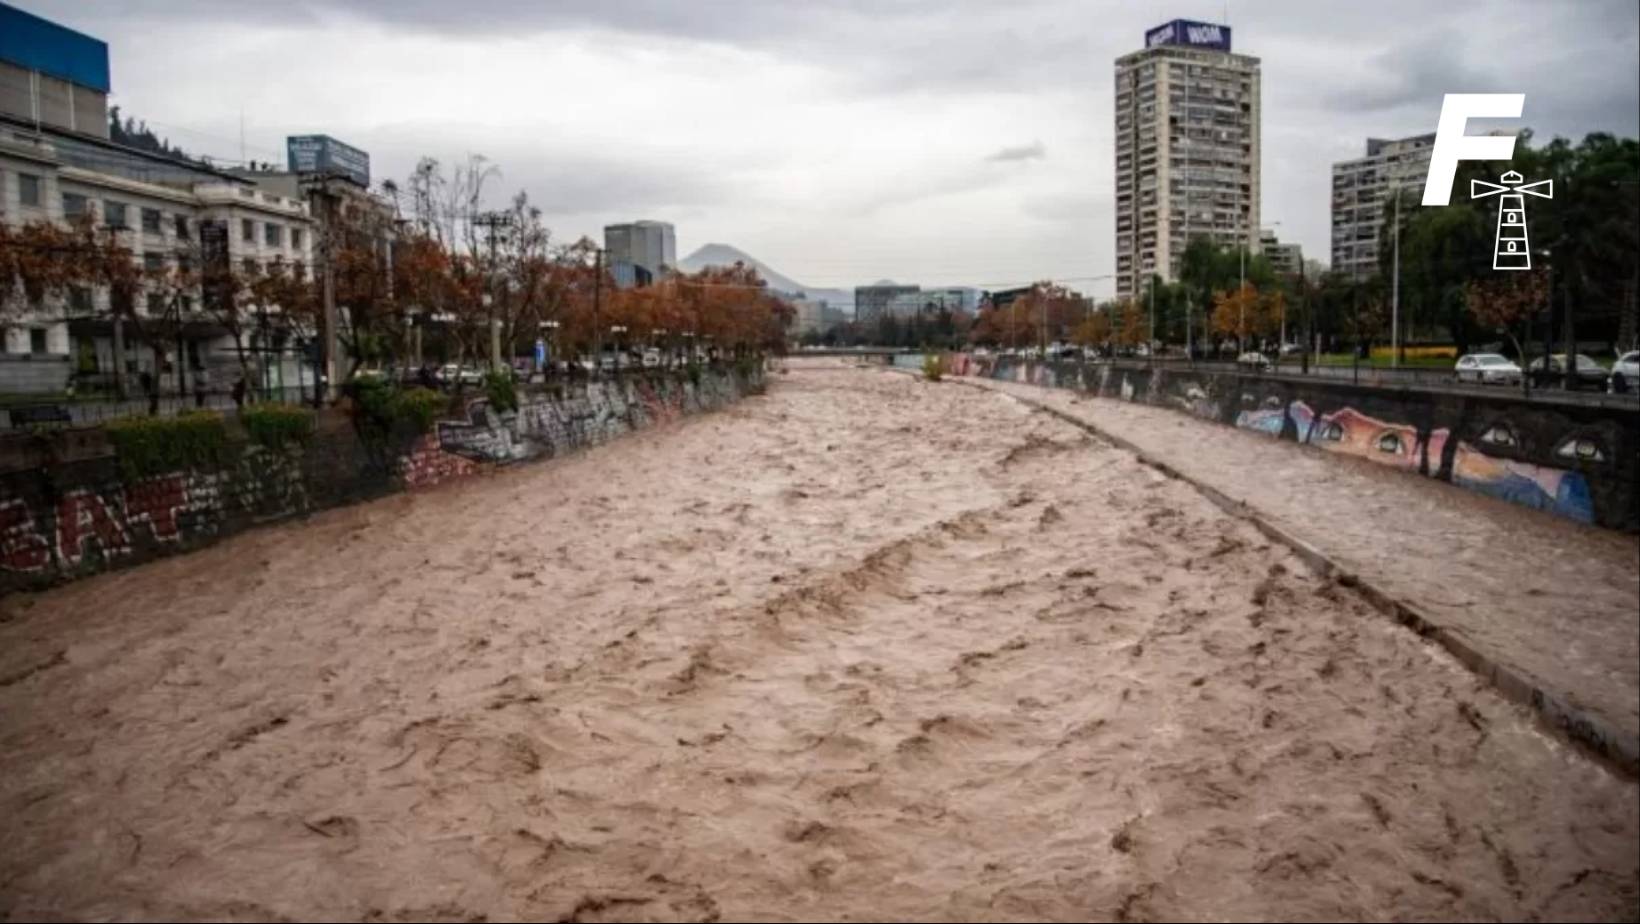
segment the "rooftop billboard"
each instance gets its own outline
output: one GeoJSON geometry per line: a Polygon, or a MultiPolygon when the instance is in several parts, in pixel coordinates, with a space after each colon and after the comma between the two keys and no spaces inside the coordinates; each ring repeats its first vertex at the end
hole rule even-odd
{"type": "Polygon", "coordinates": [[[293,172],[339,176],[367,189],[370,185],[369,154],[326,135],[305,135],[287,137],[287,157],[289,169],[293,172]]]}
{"type": "Polygon", "coordinates": [[[1229,26],[1182,19],[1178,19],[1146,31],[1146,47],[1150,48],[1162,45],[1173,45],[1210,48],[1229,52],[1231,48],[1231,30],[1229,26]]]}

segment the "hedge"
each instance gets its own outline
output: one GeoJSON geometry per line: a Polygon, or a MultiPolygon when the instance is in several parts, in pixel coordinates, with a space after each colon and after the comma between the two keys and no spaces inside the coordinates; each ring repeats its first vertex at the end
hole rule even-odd
{"type": "Polygon", "coordinates": [[[240,419],[252,442],[274,450],[281,450],[290,445],[305,445],[311,438],[315,429],[315,415],[307,409],[288,405],[272,404],[263,404],[250,407],[241,412],[240,419]]]}
{"type": "Polygon", "coordinates": [[[220,414],[208,411],[193,411],[170,417],[138,417],[112,421],[104,428],[115,450],[122,473],[127,480],[134,480],[182,470],[204,470],[220,468],[227,458],[227,432],[220,414]]]}

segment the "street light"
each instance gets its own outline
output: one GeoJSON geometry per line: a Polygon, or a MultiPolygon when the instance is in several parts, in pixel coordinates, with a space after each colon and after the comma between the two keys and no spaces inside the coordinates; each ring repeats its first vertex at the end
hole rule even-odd
{"type": "Polygon", "coordinates": [[[560,322],[556,320],[543,320],[538,322],[538,328],[542,333],[542,338],[550,344],[549,358],[541,371],[545,372],[545,365],[551,363],[550,356],[556,354],[556,331],[560,326],[560,322]]]}
{"type": "Polygon", "coordinates": [[[609,330],[615,342],[615,349],[614,366],[616,371],[619,372],[621,365],[621,357],[622,349],[620,335],[626,333],[629,329],[624,325],[612,325],[609,330]]]}

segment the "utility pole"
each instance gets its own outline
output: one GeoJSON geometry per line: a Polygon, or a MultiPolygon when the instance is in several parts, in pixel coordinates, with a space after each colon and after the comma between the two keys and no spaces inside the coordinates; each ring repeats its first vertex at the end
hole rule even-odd
{"type": "Polygon", "coordinates": [[[1313,325],[1312,312],[1308,302],[1306,271],[1304,262],[1301,258],[1299,262],[1300,290],[1300,303],[1305,323],[1305,340],[1301,352],[1301,374],[1308,375],[1310,352],[1313,342],[1313,325]]]}
{"type": "Polygon", "coordinates": [[[1152,271],[1149,275],[1149,328],[1147,346],[1147,359],[1153,359],[1156,339],[1155,332],[1156,321],[1155,308],[1155,274],[1153,265],[1152,271]]]}
{"type": "Polygon", "coordinates": [[[1042,318],[1041,327],[1041,357],[1045,362],[1048,358],[1047,353],[1048,339],[1047,341],[1048,322],[1047,299],[1043,298],[1042,302],[1041,313],[1042,318]]]}
{"type": "Polygon", "coordinates": [[[498,276],[497,269],[497,233],[499,229],[511,226],[512,220],[511,215],[505,212],[492,211],[481,214],[474,219],[474,223],[486,229],[489,249],[488,284],[490,300],[490,307],[486,314],[490,337],[490,365],[493,370],[501,367],[499,323],[496,313],[499,302],[497,289],[498,276]]]}
{"type": "Polygon", "coordinates": [[[323,408],[329,385],[333,381],[336,350],[336,312],[334,286],[334,234],[335,204],[328,177],[319,176],[305,179],[311,212],[317,221],[319,253],[322,264],[321,274],[322,308],[319,320],[318,354],[315,373],[314,407],[323,408]]]}
{"type": "Polygon", "coordinates": [[[1393,240],[1392,316],[1392,350],[1391,354],[1392,368],[1399,368],[1399,245],[1401,188],[1398,184],[1395,189],[1393,240]]]}
{"type": "Polygon", "coordinates": [[[596,248],[595,254],[594,300],[593,311],[593,338],[594,342],[593,371],[593,378],[601,378],[601,331],[599,315],[600,310],[603,248],[596,248]]]}

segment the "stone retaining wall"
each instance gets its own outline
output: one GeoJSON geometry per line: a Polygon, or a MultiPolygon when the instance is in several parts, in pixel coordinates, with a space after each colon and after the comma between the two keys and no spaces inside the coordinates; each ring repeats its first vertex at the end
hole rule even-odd
{"type": "Polygon", "coordinates": [[[133,481],[126,479],[105,433],[97,427],[42,434],[12,433],[0,441],[0,593],[39,587],[196,548],[257,525],[397,491],[417,489],[482,472],[494,466],[558,456],[682,416],[722,407],[763,386],[761,371],[749,377],[718,368],[693,376],[663,374],[521,392],[518,410],[496,411],[482,395],[459,401],[459,412],[437,422],[431,431],[402,445],[367,447],[343,410],[326,410],[311,441],[277,452],[239,438],[231,445],[228,464],[209,470],[181,470],[133,481]]]}

